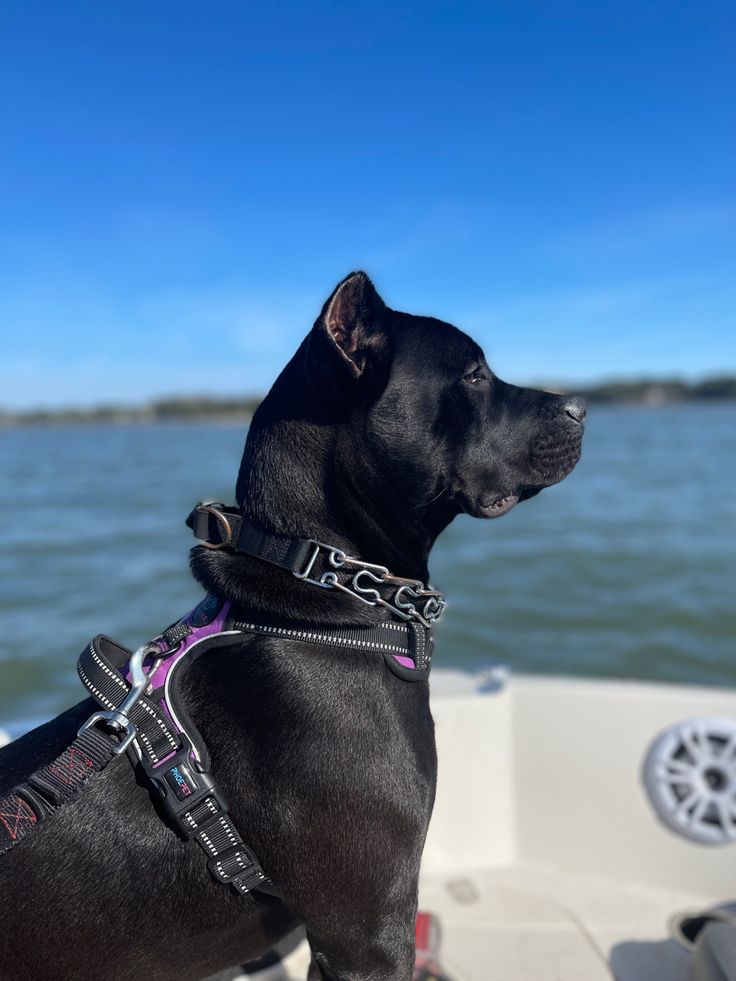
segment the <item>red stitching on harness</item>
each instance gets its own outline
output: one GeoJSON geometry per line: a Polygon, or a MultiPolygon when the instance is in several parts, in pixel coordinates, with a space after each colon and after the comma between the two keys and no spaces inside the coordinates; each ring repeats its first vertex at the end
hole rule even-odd
{"type": "Polygon", "coordinates": [[[12,794],[0,803],[0,821],[5,827],[11,839],[15,841],[34,825],[37,823],[37,817],[26,801],[12,794]],[[14,810],[5,810],[5,808],[14,808],[14,810]]]}
{"type": "Polygon", "coordinates": [[[49,773],[62,783],[68,786],[72,786],[81,781],[88,770],[94,766],[93,761],[77,748],[69,747],[56,762],[49,767],[49,773]]]}

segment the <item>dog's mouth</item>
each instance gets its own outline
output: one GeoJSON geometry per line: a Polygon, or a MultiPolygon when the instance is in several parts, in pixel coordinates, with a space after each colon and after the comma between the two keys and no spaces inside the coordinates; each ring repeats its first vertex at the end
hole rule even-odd
{"type": "Polygon", "coordinates": [[[479,501],[479,508],[482,516],[489,518],[499,517],[507,513],[520,501],[520,494],[512,494],[488,501],[484,500],[479,501]]]}
{"type": "Polygon", "coordinates": [[[486,495],[477,500],[474,507],[468,511],[479,517],[488,518],[500,517],[506,514],[517,504],[537,495],[543,488],[539,486],[523,486],[515,493],[497,497],[490,495],[486,495]]]}

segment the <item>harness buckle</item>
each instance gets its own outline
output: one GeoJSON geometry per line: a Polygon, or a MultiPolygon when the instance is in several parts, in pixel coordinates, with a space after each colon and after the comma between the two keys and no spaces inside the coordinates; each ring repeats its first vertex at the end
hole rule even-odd
{"type": "Polygon", "coordinates": [[[97,711],[80,728],[77,735],[80,736],[99,722],[103,722],[118,735],[122,735],[122,739],[113,751],[115,755],[119,755],[125,752],[137,735],[137,727],[129,717],[129,713],[145,692],[148,686],[148,678],[143,669],[143,661],[149,652],[150,644],[145,644],[137,649],[130,658],[129,667],[131,686],[127,695],[118,708],[107,711],[97,711]]]}
{"type": "Polygon", "coordinates": [[[174,754],[154,767],[144,757],[140,761],[148,780],[155,788],[160,798],[160,804],[167,818],[185,838],[192,839],[212,821],[228,811],[227,803],[208,771],[198,771],[192,761],[192,743],[183,731],[180,735],[182,745],[174,754]],[[199,805],[207,802],[202,815],[195,814],[199,805]]]}

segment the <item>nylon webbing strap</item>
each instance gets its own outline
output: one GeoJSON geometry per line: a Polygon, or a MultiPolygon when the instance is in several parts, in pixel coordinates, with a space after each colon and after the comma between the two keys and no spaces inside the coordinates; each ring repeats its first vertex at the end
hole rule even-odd
{"type": "Polygon", "coordinates": [[[429,671],[431,665],[431,661],[433,642],[431,631],[426,629],[418,623],[412,623],[408,625],[413,632],[414,646],[414,652],[413,656],[416,668],[421,671],[429,671]]]}
{"type": "Polygon", "coordinates": [[[301,625],[290,626],[280,622],[267,620],[257,614],[251,615],[246,611],[239,611],[234,622],[236,628],[244,631],[321,645],[332,646],[349,650],[364,651],[410,657],[418,670],[425,670],[429,665],[430,643],[427,638],[429,632],[419,624],[405,623],[399,624],[388,622],[369,626],[301,625]]]}
{"type": "Polygon", "coordinates": [[[221,808],[216,798],[208,796],[196,804],[191,810],[184,813],[182,820],[189,833],[208,854],[208,868],[219,881],[232,884],[243,895],[252,889],[271,885],[255,855],[243,841],[227,812],[221,808]]]}
{"type": "Polygon", "coordinates": [[[314,547],[313,543],[309,540],[297,538],[283,538],[265,533],[243,521],[242,526],[239,534],[235,540],[237,550],[242,551],[293,572],[300,572],[305,566],[314,547]]]}
{"type": "Polygon", "coordinates": [[[106,767],[114,757],[119,741],[114,737],[96,729],[89,729],[80,736],[55,760],[36,771],[23,783],[14,788],[12,792],[0,801],[0,854],[4,853],[21,840],[42,820],[57,807],[76,797],[92,775],[106,767]]]}
{"type": "MultiPolygon", "coordinates": [[[[80,656],[77,666],[79,677],[92,696],[106,709],[112,710],[118,707],[128,694],[129,686],[119,669],[130,657],[131,652],[103,635],[98,635],[89,643],[80,656]]],[[[155,766],[164,758],[179,748],[180,741],[168,718],[153,700],[143,695],[129,712],[129,719],[137,727],[139,744],[148,761],[155,766]]]]}
{"type": "Polygon", "coordinates": [[[244,520],[243,516],[236,510],[212,505],[198,505],[186,519],[186,523],[196,537],[212,547],[228,547],[279,566],[293,573],[299,573],[304,569],[314,549],[314,543],[308,539],[277,536],[264,532],[244,520]]]}

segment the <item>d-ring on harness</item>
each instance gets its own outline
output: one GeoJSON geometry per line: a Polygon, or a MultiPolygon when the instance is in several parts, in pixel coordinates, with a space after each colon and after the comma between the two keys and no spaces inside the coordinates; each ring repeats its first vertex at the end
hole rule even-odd
{"type": "Polygon", "coordinates": [[[430,626],[444,610],[444,596],[421,582],[394,576],[386,568],[347,555],[339,548],[312,540],[269,535],[247,523],[239,512],[212,503],[198,505],[186,521],[205,546],[241,551],[282,567],[306,583],[326,589],[336,589],[367,605],[384,607],[399,621],[341,627],[272,620],[209,595],[190,613],[133,653],[102,634],[92,639],[80,656],[77,667],[81,681],[100,707],[83,725],[73,743],[56,760],[32,774],[0,802],[0,855],[80,792],[90,778],[126,751],[157,793],[166,819],[183,839],[196,841],[207,855],[207,866],[214,877],[244,895],[255,889],[279,895],[278,886],[267,877],[253,851],[244,843],[228,812],[228,805],[211,772],[208,749],[188,714],[179,690],[182,673],[205,651],[241,643],[244,634],[257,633],[346,650],[370,651],[382,656],[390,670],[406,681],[426,680],[431,664],[432,642],[430,626]]]}

